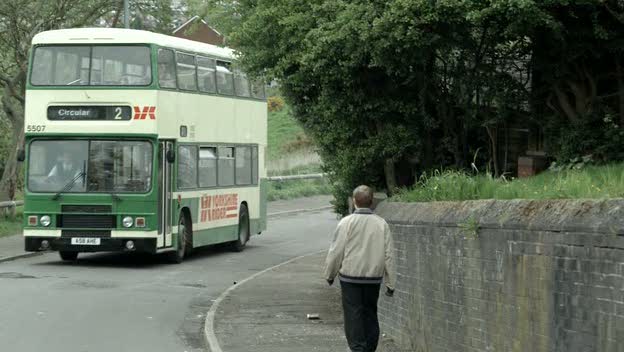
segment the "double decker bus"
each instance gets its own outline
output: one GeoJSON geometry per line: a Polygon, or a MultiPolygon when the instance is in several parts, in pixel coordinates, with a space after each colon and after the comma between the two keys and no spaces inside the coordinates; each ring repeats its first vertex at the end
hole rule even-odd
{"type": "Polygon", "coordinates": [[[228,242],[235,251],[242,251],[251,235],[261,233],[266,227],[266,177],[264,158],[267,140],[267,110],[263,83],[251,81],[237,68],[232,50],[188,40],[137,30],[97,28],[44,31],[33,38],[26,93],[25,128],[25,177],[24,234],[26,251],[58,251],[63,260],[76,260],[80,252],[121,251],[164,253],[178,264],[194,248],[228,242]]]}

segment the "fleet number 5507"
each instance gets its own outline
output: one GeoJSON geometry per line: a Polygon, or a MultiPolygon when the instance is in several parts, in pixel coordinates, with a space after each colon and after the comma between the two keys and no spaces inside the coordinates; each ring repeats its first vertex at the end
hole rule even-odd
{"type": "Polygon", "coordinates": [[[27,125],[26,130],[26,132],[44,132],[46,128],[46,126],[44,125],[27,125]]]}

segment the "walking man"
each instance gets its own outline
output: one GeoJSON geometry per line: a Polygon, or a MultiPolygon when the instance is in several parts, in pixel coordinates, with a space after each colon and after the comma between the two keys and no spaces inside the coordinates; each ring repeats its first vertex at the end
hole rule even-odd
{"type": "Polygon", "coordinates": [[[374,214],[370,208],[373,201],[373,191],[367,186],[363,185],[356,188],[353,193],[353,201],[356,209],[354,213],[342,219],[335,230],[334,238],[327,256],[324,277],[331,286],[335,278],[339,276],[342,292],[342,300],[344,316],[345,332],[349,347],[352,352],[375,352],[377,347],[379,338],[379,326],[377,312],[377,304],[381,283],[385,282],[387,296],[393,296],[396,278],[394,259],[394,244],[388,224],[380,217],[374,214]]]}

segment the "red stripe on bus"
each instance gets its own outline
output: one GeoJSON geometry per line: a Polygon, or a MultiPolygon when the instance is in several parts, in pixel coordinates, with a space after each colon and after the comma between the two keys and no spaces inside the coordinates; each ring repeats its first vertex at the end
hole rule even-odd
{"type": "Polygon", "coordinates": [[[226,210],[229,211],[237,210],[239,208],[236,206],[229,206],[231,207],[227,207],[226,210]]]}

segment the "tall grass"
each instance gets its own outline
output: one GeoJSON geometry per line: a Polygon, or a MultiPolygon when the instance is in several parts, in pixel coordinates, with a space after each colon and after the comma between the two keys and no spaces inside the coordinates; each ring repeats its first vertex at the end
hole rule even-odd
{"type": "Polygon", "coordinates": [[[282,154],[279,158],[267,160],[267,170],[270,175],[288,175],[320,172],[322,163],[319,155],[310,149],[304,149],[293,152],[282,154]]]}
{"type": "Polygon", "coordinates": [[[473,176],[461,171],[437,171],[432,174],[422,176],[417,185],[410,189],[401,190],[391,199],[395,201],[411,202],[454,201],[485,199],[564,199],[585,198],[596,199],[624,197],[624,163],[604,166],[591,166],[578,170],[549,171],[530,178],[509,180],[483,175],[473,176]]]}

